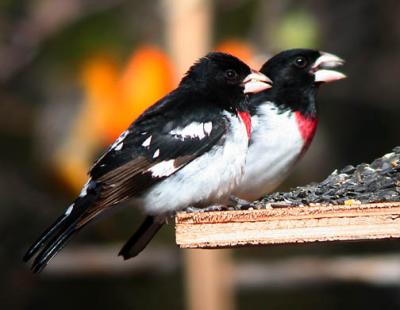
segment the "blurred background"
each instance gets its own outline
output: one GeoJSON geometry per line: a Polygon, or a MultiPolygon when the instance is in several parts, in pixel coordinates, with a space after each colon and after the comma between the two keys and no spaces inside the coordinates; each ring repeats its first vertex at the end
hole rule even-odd
{"type": "Polygon", "coordinates": [[[21,259],[26,248],[59,214],[79,192],[92,161],[149,105],[175,87],[188,66],[209,50],[222,50],[236,55],[257,68],[270,56],[286,48],[311,47],[337,54],[348,61],[343,69],[349,79],[321,87],[319,98],[320,122],[316,137],[308,153],[280,190],[321,180],[337,167],[371,161],[398,145],[400,106],[400,2],[393,0],[316,1],[206,0],[160,0],[156,1],[120,0],[1,0],[0,5],[0,246],[0,304],[2,309],[136,309],[207,309],[400,309],[400,245],[398,241],[331,243],[201,251],[178,250],[174,242],[173,222],[162,230],[148,248],[138,258],[125,262],[116,256],[120,247],[141,221],[140,213],[127,208],[90,226],[79,234],[41,275],[32,275],[21,259]]]}

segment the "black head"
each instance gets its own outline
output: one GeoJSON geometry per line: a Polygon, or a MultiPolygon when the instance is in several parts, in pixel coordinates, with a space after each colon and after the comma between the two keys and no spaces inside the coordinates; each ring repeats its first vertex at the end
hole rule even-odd
{"type": "Polygon", "coordinates": [[[274,101],[280,108],[285,109],[299,110],[301,112],[315,116],[316,112],[315,99],[316,91],[319,85],[323,83],[341,79],[346,75],[331,69],[343,64],[343,60],[334,55],[310,49],[291,49],[280,53],[268,60],[262,67],[260,71],[269,77],[273,82],[273,88],[266,92],[262,92],[264,96],[271,97],[268,100],[274,101]]]}
{"type": "Polygon", "coordinates": [[[190,68],[180,83],[180,87],[185,87],[196,93],[200,96],[206,97],[213,102],[222,105],[224,109],[229,108],[236,108],[236,105],[243,103],[247,93],[255,93],[270,88],[270,80],[260,73],[253,70],[247,65],[236,57],[228,54],[217,52],[212,52],[203,57],[190,68]]]}

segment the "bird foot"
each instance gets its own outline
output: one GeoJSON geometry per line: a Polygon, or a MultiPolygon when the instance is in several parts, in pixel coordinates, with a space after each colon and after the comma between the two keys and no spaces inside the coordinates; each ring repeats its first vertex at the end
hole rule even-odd
{"type": "Polygon", "coordinates": [[[191,206],[184,210],[188,213],[201,212],[204,212],[221,211],[228,209],[225,207],[227,206],[221,205],[215,204],[217,205],[211,205],[207,207],[203,208],[199,208],[191,206]]]}
{"type": "Polygon", "coordinates": [[[230,204],[230,206],[228,206],[234,210],[246,210],[252,208],[256,208],[256,205],[252,202],[242,199],[239,198],[235,196],[231,195],[229,198],[230,204]]]}

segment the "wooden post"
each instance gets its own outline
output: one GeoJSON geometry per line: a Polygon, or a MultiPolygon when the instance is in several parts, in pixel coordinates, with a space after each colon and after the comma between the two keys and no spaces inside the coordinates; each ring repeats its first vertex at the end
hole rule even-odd
{"type": "Polygon", "coordinates": [[[212,17],[211,2],[208,0],[164,0],[163,5],[166,16],[166,42],[168,50],[176,66],[178,74],[179,80],[194,61],[203,56],[209,51],[211,44],[212,22],[212,17]]]}
{"type": "Polygon", "coordinates": [[[185,252],[185,261],[188,305],[191,310],[219,310],[234,309],[233,271],[232,273],[233,264],[231,256],[231,251],[227,249],[215,251],[203,250],[196,249],[196,250],[187,249],[185,252]]]}
{"type": "MultiPolygon", "coordinates": [[[[169,52],[176,66],[179,78],[183,75],[194,61],[203,56],[209,51],[211,45],[212,23],[212,10],[211,1],[207,0],[164,0],[163,4],[166,15],[166,41],[169,52]]],[[[234,309],[232,266],[230,250],[215,251],[187,250],[184,254],[185,272],[186,282],[185,286],[187,295],[187,308],[193,310],[230,310],[234,309]]]]}

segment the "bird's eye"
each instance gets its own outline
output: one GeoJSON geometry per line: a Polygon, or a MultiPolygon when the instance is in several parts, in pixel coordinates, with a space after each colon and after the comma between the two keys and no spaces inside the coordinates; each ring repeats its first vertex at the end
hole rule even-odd
{"type": "Polygon", "coordinates": [[[235,70],[229,69],[225,71],[225,77],[230,80],[235,80],[238,76],[237,72],[235,70]]]}
{"type": "Polygon", "coordinates": [[[307,66],[308,63],[305,57],[301,56],[300,56],[296,58],[294,62],[295,66],[299,68],[303,68],[307,66]]]}

